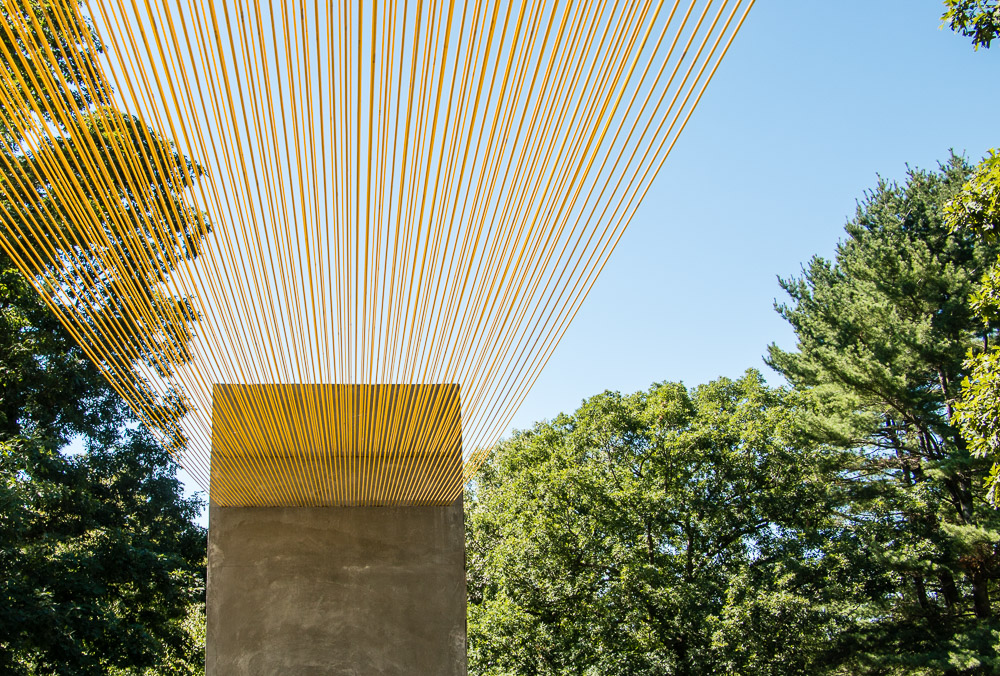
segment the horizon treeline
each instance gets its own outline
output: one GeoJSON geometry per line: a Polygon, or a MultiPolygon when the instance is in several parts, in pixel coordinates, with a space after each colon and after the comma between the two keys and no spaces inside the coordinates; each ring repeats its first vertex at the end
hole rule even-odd
{"type": "Polygon", "coordinates": [[[814,256],[798,275],[778,280],[787,297],[775,307],[796,332],[795,350],[769,345],[764,361],[788,382],[770,387],[757,370],[691,388],[666,381],[629,395],[608,391],[589,398],[575,411],[517,433],[496,450],[468,490],[467,515],[470,665],[472,674],[1000,674],[998,603],[1000,513],[986,499],[991,461],[973,454],[956,421],[955,405],[975,356],[989,350],[997,332],[974,307],[973,297],[1000,248],[970,228],[955,228],[945,214],[976,174],[964,159],[953,156],[936,171],[911,170],[901,184],[881,180],[862,200],[831,260],[814,256]]]}

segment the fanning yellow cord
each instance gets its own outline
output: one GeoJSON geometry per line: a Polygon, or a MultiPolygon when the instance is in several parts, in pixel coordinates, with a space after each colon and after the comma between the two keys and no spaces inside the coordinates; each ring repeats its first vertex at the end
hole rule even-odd
{"type": "Polygon", "coordinates": [[[0,94],[4,129],[1,195],[4,251],[35,285],[108,379],[174,451],[182,465],[218,504],[370,504],[451,502],[499,438],[579,308],[686,124],[753,5],[753,0],[446,2],[441,1],[105,0],[88,4],[0,0],[4,18],[0,43],[0,94]]]}

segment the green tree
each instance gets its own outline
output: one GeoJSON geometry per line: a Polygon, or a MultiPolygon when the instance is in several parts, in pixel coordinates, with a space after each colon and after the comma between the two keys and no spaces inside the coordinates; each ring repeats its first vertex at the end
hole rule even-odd
{"type": "Polygon", "coordinates": [[[823,582],[850,566],[867,569],[866,558],[850,547],[841,558],[817,556],[826,529],[836,521],[837,488],[825,479],[827,467],[840,461],[816,446],[802,450],[797,443],[785,392],[768,388],[755,371],[736,381],[722,379],[690,391],[678,383],[663,383],[629,396],[608,392],[588,399],[575,414],[539,424],[501,444],[477,476],[467,505],[470,674],[813,674],[840,651],[845,612],[857,590],[823,582]]]}
{"type": "MultiPolygon", "coordinates": [[[[134,366],[140,361],[162,377],[187,359],[192,324],[197,318],[190,299],[171,296],[163,286],[177,262],[195,258],[210,227],[207,215],[190,204],[190,190],[204,172],[138,117],[113,107],[110,87],[101,77],[96,61],[103,48],[75,0],[0,2],[0,62],[8,98],[15,102],[0,109],[0,214],[3,218],[2,247],[14,261],[34,256],[34,282],[81,328],[94,330],[101,367],[129,385],[137,401],[166,407],[170,414],[153,416],[164,421],[183,413],[185,403],[174,393],[158,398],[151,387],[136,377],[134,366]],[[33,120],[44,120],[46,132],[39,138],[23,138],[23,130],[37,125],[33,120]],[[73,206],[89,213],[92,227],[84,227],[73,206]],[[130,311],[126,299],[149,312],[130,311]]],[[[177,428],[160,428],[162,433],[174,435],[178,445],[184,443],[177,428]]]]}
{"type": "MultiPolygon", "coordinates": [[[[981,347],[969,349],[965,365],[969,373],[963,381],[960,401],[956,405],[956,413],[961,430],[976,455],[991,459],[994,463],[990,476],[988,497],[995,505],[1000,456],[1000,354],[996,345],[989,342],[989,335],[985,335],[981,347]]],[[[981,163],[957,196],[946,207],[947,221],[953,230],[971,233],[990,243],[995,243],[1000,225],[1000,155],[993,150],[981,163]]],[[[983,323],[995,328],[1000,320],[1000,259],[989,268],[971,298],[972,306],[983,323]]]]}
{"type": "MultiPolygon", "coordinates": [[[[1000,354],[985,336],[981,349],[971,349],[967,354],[967,377],[963,380],[961,398],[956,407],[958,423],[973,452],[978,456],[991,458],[994,463],[988,483],[988,499],[995,504],[1000,473],[1000,354]]],[[[946,206],[947,222],[952,229],[971,232],[991,243],[995,243],[1000,222],[1000,156],[992,149],[957,197],[946,206]]],[[[943,17],[953,30],[971,38],[975,49],[980,46],[989,47],[992,40],[1000,36],[1000,5],[994,0],[946,0],[947,10],[943,17]]],[[[1000,317],[1000,259],[984,275],[972,298],[973,308],[984,323],[995,328],[1000,317]]]]}
{"type": "Polygon", "coordinates": [[[982,47],[989,48],[992,40],[1000,36],[1000,4],[995,0],[944,0],[947,9],[941,18],[955,31],[966,37],[971,38],[975,49],[982,47]]]}
{"type": "Polygon", "coordinates": [[[204,595],[205,535],[192,521],[200,507],[197,501],[184,499],[169,454],[145,432],[135,430],[115,441],[68,458],[40,441],[0,444],[0,502],[5,516],[0,532],[0,560],[6,573],[0,584],[0,671],[6,674],[201,674],[204,646],[190,620],[199,621],[204,595]]]}
{"type": "Polygon", "coordinates": [[[852,661],[854,673],[885,673],[885,669],[932,673],[996,673],[1000,668],[996,651],[997,616],[994,600],[997,586],[1000,515],[986,503],[982,489],[987,476],[987,464],[974,457],[958,429],[953,405],[966,370],[962,355],[994,334],[974,313],[969,298],[996,251],[968,232],[951,232],[944,220],[944,205],[959,192],[971,169],[964,161],[954,157],[937,172],[911,171],[903,185],[883,181],[863,199],[832,261],[813,257],[800,277],[780,280],[792,301],[777,308],[796,330],[797,350],[788,352],[771,345],[767,361],[797,387],[811,414],[802,418],[814,438],[850,449],[855,457],[838,475],[852,495],[846,515],[856,523],[896,584],[891,593],[867,599],[880,611],[869,616],[852,661]]]}
{"type": "Polygon", "coordinates": [[[203,656],[189,621],[198,616],[204,593],[205,532],[192,522],[201,507],[197,500],[184,498],[171,457],[142,426],[17,270],[0,255],[0,418],[0,567],[5,571],[0,583],[0,672],[14,674],[99,674],[118,667],[124,673],[142,673],[143,667],[155,668],[155,673],[197,673],[203,656]],[[60,452],[72,438],[84,445],[82,454],[60,452]]]}
{"type": "MultiPolygon", "coordinates": [[[[201,172],[138,118],[114,109],[94,66],[101,47],[74,1],[0,3],[0,66],[5,82],[14,84],[23,105],[0,108],[0,234],[4,252],[0,257],[0,565],[5,573],[0,583],[0,672],[15,674],[198,673],[203,657],[199,643],[204,587],[205,532],[191,522],[200,505],[183,497],[173,460],[136,415],[113,390],[98,367],[130,375],[136,358],[163,373],[186,358],[194,316],[189,299],[169,297],[161,289],[174,261],[196,256],[209,221],[187,203],[186,193],[201,172]],[[129,340],[130,355],[106,352],[102,364],[92,363],[34,291],[32,284],[53,289],[58,307],[94,329],[112,322],[129,340]],[[98,217],[101,233],[85,230],[74,218],[57,183],[75,181],[77,195],[98,217]],[[23,244],[46,253],[34,279],[26,279],[12,263],[23,244]],[[151,310],[152,324],[143,325],[117,302],[126,288],[151,310]],[[28,144],[17,131],[28,117],[45,120],[50,133],[28,144]],[[42,247],[31,241],[30,223],[42,224],[50,232],[42,247]],[[54,158],[71,158],[58,182],[51,173],[54,158]],[[82,453],[66,452],[73,439],[85,447],[82,453]],[[84,147],[97,148],[85,162],[84,147]],[[122,254],[107,256],[109,244],[122,254]]],[[[181,414],[186,404],[176,396],[156,398],[147,383],[134,383],[148,403],[181,414]]],[[[176,427],[157,430],[178,445],[184,442],[176,427]]]]}

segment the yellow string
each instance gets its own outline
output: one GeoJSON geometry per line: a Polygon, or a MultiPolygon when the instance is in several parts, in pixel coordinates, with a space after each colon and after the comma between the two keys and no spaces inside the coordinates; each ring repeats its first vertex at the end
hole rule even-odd
{"type": "MultiPolygon", "coordinates": [[[[57,0],[46,19],[80,49],[97,49],[82,19],[88,13],[106,50],[93,67],[72,53],[87,90],[111,96],[110,104],[79,113],[65,93],[74,87],[58,68],[0,69],[0,101],[21,144],[2,153],[3,247],[114,387],[164,440],[199,484],[220,504],[417,504],[451,502],[496,443],[583,302],[690,118],[753,5],[753,0],[492,1],[356,0],[292,3],[287,0],[186,0],[169,6],[149,0],[89,2],[87,13],[71,0],[57,0]],[[190,410],[178,416],[155,404],[145,388],[157,395],[180,392],[190,410]],[[112,308],[102,308],[91,295],[117,271],[112,308]],[[40,172],[61,212],[40,201],[29,166],[40,172]],[[52,121],[47,123],[29,91],[49,95],[52,121]],[[190,157],[205,172],[191,181],[175,155],[190,157]],[[187,298],[200,318],[194,323],[171,298],[187,298]],[[195,243],[178,240],[177,223],[195,231],[195,243]],[[171,196],[158,188],[154,177],[180,185],[171,196]],[[84,300],[67,304],[61,289],[78,289],[84,300]],[[122,189],[140,209],[123,209],[122,189]],[[180,255],[188,246],[198,246],[196,259],[180,255]],[[202,213],[214,229],[201,231],[202,213]]],[[[10,17],[1,30],[19,54],[0,49],[6,62],[54,63],[51,46],[30,37],[43,28],[30,6],[0,0],[10,17]]]]}

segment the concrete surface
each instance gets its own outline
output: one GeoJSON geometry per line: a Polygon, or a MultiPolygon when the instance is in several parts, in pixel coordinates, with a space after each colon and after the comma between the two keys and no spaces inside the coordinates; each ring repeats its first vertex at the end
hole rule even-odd
{"type": "Polygon", "coordinates": [[[207,606],[207,676],[274,676],[349,675],[466,676],[466,599],[463,501],[446,506],[295,507],[210,507],[207,606]]]}

